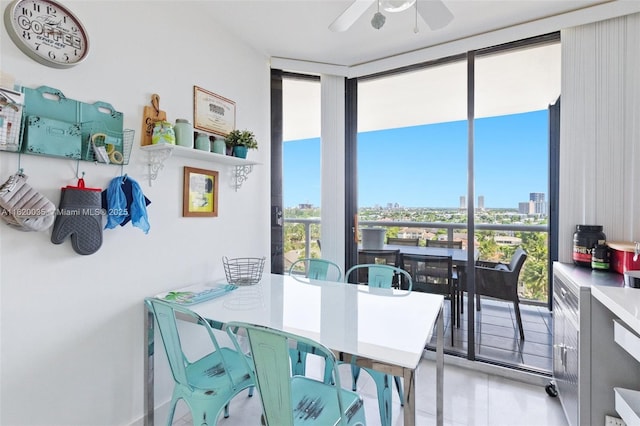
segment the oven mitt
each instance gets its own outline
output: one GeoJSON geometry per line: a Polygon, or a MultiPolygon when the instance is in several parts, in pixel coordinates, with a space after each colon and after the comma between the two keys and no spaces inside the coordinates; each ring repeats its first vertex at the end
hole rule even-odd
{"type": "Polygon", "coordinates": [[[60,245],[70,235],[72,247],[78,254],[87,255],[95,253],[102,246],[102,217],[100,192],[90,190],[69,187],[61,189],[60,211],[55,220],[50,242],[60,245]]]}
{"type": "Polygon", "coordinates": [[[16,173],[10,177],[0,188],[0,217],[12,227],[22,231],[43,231],[49,228],[53,224],[55,217],[55,205],[49,200],[26,183],[27,176],[21,173],[16,173]]]}

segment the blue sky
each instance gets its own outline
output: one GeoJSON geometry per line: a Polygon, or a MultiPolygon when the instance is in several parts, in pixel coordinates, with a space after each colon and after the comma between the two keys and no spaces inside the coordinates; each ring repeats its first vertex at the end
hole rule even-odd
{"type": "MultiPolygon", "coordinates": [[[[361,133],[358,137],[358,205],[362,207],[397,203],[405,207],[459,207],[459,197],[467,194],[467,129],[466,120],[361,133]]],[[[484,195],[486,208],[518,208],[518,202],[528,201],[530,191],[547,193],[548,179],[548,111],[541,111],[479,119],[475,120],[475,196],[484,195]]],[[[320,139],[315,138],[285,142],[283,153],[284,207],[293,207],[303,202],[320,206],[320,139]]]]}

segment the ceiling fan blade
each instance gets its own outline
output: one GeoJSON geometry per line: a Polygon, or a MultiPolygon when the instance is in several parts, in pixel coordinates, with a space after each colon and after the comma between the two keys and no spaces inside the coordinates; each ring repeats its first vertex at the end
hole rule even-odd
{"type": "Polygon", "coordinates": [[[354,0],[352,4],[328,26],[330,30],[336,32],[341,32],[345,31],[353,25],[358,18],[364,14],[364,12],[377,0],[354,0]]]}
{"type": "Polygon", "coordinates": [[[418,12],[428,26],[432,30],[437,30],[445,27],[453,20],[454,16],[441,0],[417,0],[417,4],[418,12]]]}

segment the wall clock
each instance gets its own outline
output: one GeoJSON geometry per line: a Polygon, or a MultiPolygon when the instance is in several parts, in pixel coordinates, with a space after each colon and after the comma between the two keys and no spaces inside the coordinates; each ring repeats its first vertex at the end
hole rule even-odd
{"type": "Polygon", "coordinates": [[[14,0],[5,10],[4,19],[5,27],[12,41],[28,56],[41,64],[56,68],[67,68],[76,65],[85,59],[89,51],[89,42],[87,32],[78,18],[64,6],[53,0],[14,0]]]}

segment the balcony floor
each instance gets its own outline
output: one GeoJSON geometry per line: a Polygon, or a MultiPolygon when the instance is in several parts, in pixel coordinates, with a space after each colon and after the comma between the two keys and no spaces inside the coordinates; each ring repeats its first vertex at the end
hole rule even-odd
{"type": "MultiPolygon", "coordinates": [[[[520,307],[525,337],[524,341],[520,340],[514,311],[512,303],[482,298],[481,311],[476,311],[475,342],[476,358],[549,375],[552,371],[552,343],[553,317],[545,306],[537,306],[520,303],[520,307]]],[[[451,346],[451,329],[449,309],[449,301],[445,301],[445,350],[449,353],[466,354],[468,347],[467,297],[464,297],[465,312],[461,317],[460,328],[454,328],[454,346],[451,346]]],[[[435,334],[429,346],[435,346],[435,334]]]]}

